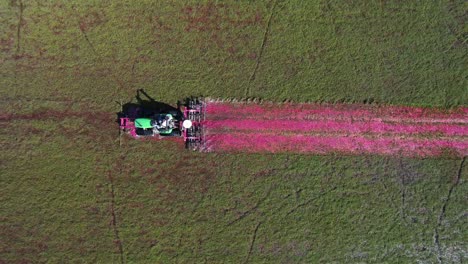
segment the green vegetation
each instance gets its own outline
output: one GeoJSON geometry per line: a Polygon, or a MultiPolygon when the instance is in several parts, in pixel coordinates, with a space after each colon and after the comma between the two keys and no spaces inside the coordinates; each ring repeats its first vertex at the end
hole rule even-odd
{"type": "Polygon", "coordinates": [[[200,94],[224,98],[259,97],[275,101],[289,99],[300,101],[372,101],[384,103],[436,106],[453,106],[466,104],[466,40],[465,13],[468,7],[461,1],[416,2],[412,1],[257,1],[253,3],[233,1],[157,1],[84,1],[74,2],[40,1],[24,2],[12,0],[1,3],[2,21],[2,71],[7,76],[2,76],[2,96],[34,98],[70,98],[91,101],[95,103],[112,102],[116,98],[129,99],[137,88],[143,88],[164,100],[173,101],[184,95],[200,94]]]}
{"type": "Polygon", "coordinates": [[[468,259],[466,221],[467,165],[461,166],[461,160],[443,159],[410,159],[397,157],[217,154],[185,152],[178,142],[168,141],[156,142],[119,139],[114,113],[120,109],[116,101],[128,101],[140,87],[158,99],[169,103],[190,95],[230,98],[260,97],[269,100],[372,102],[443,107],[467,106],[466,5],[463,1],[130,1],[13,1],[0,1],[0,139],[2,150],[0,165],[0,262],[13,263],[139,263],[260,262],[349,263],[462,262],[468,259]]]}

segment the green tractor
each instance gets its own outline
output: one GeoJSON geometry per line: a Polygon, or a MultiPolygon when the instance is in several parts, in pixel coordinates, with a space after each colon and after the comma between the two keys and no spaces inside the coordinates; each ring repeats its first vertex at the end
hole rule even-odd
{"type": "MultiPolygon", "coordinates": [[[[166,137],[182,137],[187,148],[195,150],[202,148],[203,144],[203,127],[205,111],[205,104],[203,100],[199,98],[190,98],[186,99],[184,104],[178,103],[178,107],[176,108],[163,103],[156,102],[142,91],[151,101],[141,101],[137,104],[127,104],[119,114],[120,130],[137,139],[142,138],[156,138],[160,139],[166,137]]],[[[138,93],[137,99],[140,97],[138,93]]]]}

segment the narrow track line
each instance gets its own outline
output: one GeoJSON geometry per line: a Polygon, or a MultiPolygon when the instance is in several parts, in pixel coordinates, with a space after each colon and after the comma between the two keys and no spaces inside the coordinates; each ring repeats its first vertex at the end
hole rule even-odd
{"type": "Polygon", "coordinates": [[[244,263],[248,263],[250,257],[252,253],[254,244],[255,244],[256,239],[258,230],[262,222],[258,222],[256,226],[255,227],[250,244],[248,253],[244,262],[244,263]]]}
{"type": "Polygon", "coordinates": [[[19,0],[19,18],[17,28],[17,36],[16,55],[19,55],[21,50],[21,28],[23,21],[23,17],[24,5],[22,0],[19,0]]]}
{"type": "Polygon", "coordinates": [[[274,13],[277,2],[277,0],[273,0],[269,3],[273,3],[271,10],[264,33],[261,45],[259,50],[259,54],[256,60],[255,66],[249,78],[249,82],[247,86],[246,87],[245,95],[246,97],[250,97],[251,89],[251,82],[254,80],[263,56],[264,51],[271,25],[272,18],[274,13]]]}
{"type": "Polygon", "coordinates": [[[440,243],[440,237],[439,230],[442,225],[442,222],[445,216],[446,209],[449,202],[454,189],[459,184],[463,167],[466,160],[466,156],[465,155],[462,159],[458,168],[457,173],[455,177],[455,180],[449,189],[448,193],[442,206],[437,220],[437,224],[435,228],[434,229],[433,241],[437,252],[437,260],[439,264],[443,263],[442,255],[442,251],[440,243]]]}
{"type": "Polygon", "coordinates": [[[111,213],[111,223],[114,234],[115,241],[113,241],[117,244],[119,252],[120,259],[120,263],[123,264],[125,263],[124,255],[123,244],[120,237],[117,222],[117,218],[115,212],[115,191],[113,177],[111,173],[112,172],[108,172],[108,179],[110,183],[111,190],[110,191],[111,198],[110,203],[111,209],[110,207],[111,213]]]}
{"type": "MultiPolygon", "coordinates": [[[[96,57],[98,61],[102,63],[103,62],[103,58],[101,54],[99,54],[95,48],[94,44],[91,42],[86,32],[82,27],[80,24],[78,12],[74,9],[73,10],[77,18],[77,24],[80,31],[81,32],[83,37],[87,43],[93,53],[96,57]]],[[[114,71],[111,70],[111,77],[117,84],[121,90],[124,90],[125,86],[123,83],[114,72],[114,71]]]]}

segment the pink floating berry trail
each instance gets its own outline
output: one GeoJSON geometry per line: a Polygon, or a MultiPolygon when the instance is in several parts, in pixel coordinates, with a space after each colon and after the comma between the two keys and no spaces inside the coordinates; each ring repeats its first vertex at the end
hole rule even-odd
{"type": "Polygon", "coordinates": [[[241,103],[208,101],[206,109],[206,151],[229,152],[260,152],[283,153],[291,152],[298,153],[325,154],[329,153],[395,155],[427,157],[444,155],[459,156],[466,156],[468,152],[468,108],[464,107],[448,110],[414,107],[382,106],[351,104],[336,104],[330,105],[308,104],[241,103]]]}

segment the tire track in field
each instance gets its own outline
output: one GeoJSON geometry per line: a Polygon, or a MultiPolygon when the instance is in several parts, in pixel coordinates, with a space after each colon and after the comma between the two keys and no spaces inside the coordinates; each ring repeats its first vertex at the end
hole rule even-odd
{"type": "Polygon", "coordinates": [[[459,166],[453,183],[450,187],[448,191],[447,195],[442,206],[437,220],[437,224],[435,228],[434,229],[434,233],[433,237],[434,245],[436,249],[438,263],[443,263],[442,254],[442,249],[440,243],[440,235],[439,230],[442,225],[443,220],[445,216],[446,209],[449,202],[450,202],[451,196],[455,188],[459,184],[462,172],[466,158],[466,156],[464,156],[461,161],[459,166]]]}
{"type": "Polygon", "coordinates": [[[19,13],[18,17],[17,34],[16,53],[16,54],[14,55],[19,56],[21,49],[21,29],[23,22],[23,14],[24,8],[25,8],[22,0],[19,0],[19,13]]]}
{"type": "Polygon", "coordinates": [[[461,107],[457,109],[448,110],[412,107],[384,106],[378,106],[351,104],[324,105],[312,104],[266,104],[221,102],[209,101],[207,105],[207,114],[205,124],[207,135],[206,147],[208,151],[235,152],[288,152],[325,154],[337,152],[344,154],[370,154],[400,156],[464,156],[468,154],[468,108],[461,107]]]}
{"type": "MultiPolygon", "coordinates": [[[[59,122],[65,119],[80,119],[84,121],[89,129],[83,134],[79,132],[80,135],[85,135],[91,137],[103,147],[111,147],[115,142],[115,137],[113,137],[112,132],[118,130],[117,125],[113,126],[114,118],[114,114],[107,112],[89,111],[89,108],[81,111],[76,111],[66,110],[62,111],[54,109],[44,109],[31,113],[0,113],[0,123],[3,127],[14,126],[16,121],[55,121],[59,122]],[[106,123],[110,125],[102,127],[102,125],[106,123]],[[94,130],[99,131],[99,133],[93,133],[94,130]]],[[[114,237],[114,244],[117,248],[119,256],[119,263],[125,263],[125,255],[123,243],[121,239],[118,224],[118,220],[116,212],[116,198],[114,178],[114,173],[118,175],[122,175],[122,170],[118,162],[111,170],[101,173],[106,174],[109,188],[108,198],[110,218],[110,228],[114,237]]],[[[70,131],[65,131],[61,128],[60,133],[70,137],[72,140],[81,127],[75,127],[70,131]]]]}
{"type": "MultiPolygon", "coordinates": [[[[90,48],[93,54],[98,62],[103,64],[104,56],[96,50],[95,46],[91,40],[90,40],[86,31],[86,30],[82,24],[80,24],[80,16],[77,10],[73,7],[72,8],[72,9],[77,19],[76,22],[81,34],[90,48]]],[[[125,86],[123,82],[118,76],[112,69],[108,69],[111,71],[110,76],[117,84],[119,88],[121,91],[125,90],[125,86]]]]}
{"type": "Polygon", "coordinates": [[[264,51],[271,25],[272,18],[275,11],[275,8],[277,4],[277,0],[273,0],[269,3],[272,3],[272,7],[271,10],[264,33],[261,45],[259,50],[259,54],[256,60],[255,66],[249,78],[249,82],[247,86],[246,87],[245,96],[249,98],[251,91],[251,83],[254,79],[255,81],[256,74],[260,65],[261,61],[264,51]]]}
{"type": "Polygon", "coordinates": [[[119,231],[117,223],[117,219],[115,211],[115,191],[113,177],[110,171],[108,173],[108,178],[110,185],[110,206],[111,220],[111,224],[114,235],[114,242],[117,246],[119,251],[120,263],[123,264],[125,263],[124,256],[123,244],[119,234],[119,231]]]}

